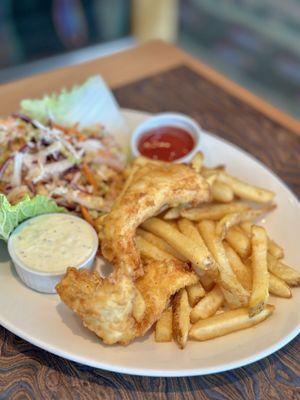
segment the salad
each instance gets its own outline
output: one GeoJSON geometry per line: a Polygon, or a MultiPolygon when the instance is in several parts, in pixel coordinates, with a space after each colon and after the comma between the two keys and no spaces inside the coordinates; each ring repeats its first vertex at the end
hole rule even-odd
{"type": "Polygon", "coordinates": [[[53,94],[38,100],[25,100],[21,102],[20,112],[0,120],[0,191],[11,205],[17,204],[25,198],[32,199],[38,195],[55,200],[55,204],[81,215],[91,223],[99,216],[108,211],[120,191],[124,181],[124,169],[126,161],[124,147],[109,130],[111,124],[114,129],[118,123],[118,130],[123,122],[115,101],[100,77],[93,77],[81,86],[73,88],[70,92],[62,91],[59,95],[53,94]],[[102,122],[105,108],[105,115],[111,115],[110,120],[102,122]]]}

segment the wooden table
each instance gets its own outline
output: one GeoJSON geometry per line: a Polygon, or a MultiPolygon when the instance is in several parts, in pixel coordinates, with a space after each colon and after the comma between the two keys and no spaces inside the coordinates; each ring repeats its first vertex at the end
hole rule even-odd
{"type": "MultiPolygon", "coordinates": [[[[187,113],[196,118],[203,127],[237,144],[261,160],[279,175],[299,197],[300,193],[300,122],[286,115],[176,48],[160,42],[154,42],[105,58],[0,86],[0,114],[7,114],[17,109],[20,99],[40,95],[83,80],[93,74],[100,73],[113,89],[121,106],[153,112],[172,110],[187,113]]],[[[230,400],[251,399],[300,399],[299,338],[295,339],[281,350],[269,357],[252,365],[225,373],[202,377],[180,378],[150,378],[116,374],[84,366],[65,360],[33,346],[0,327],[1,354],[0,359],[0,399],[23,399],[27,398],[42,399],[175,399],[226,399],[230,400]]]]}

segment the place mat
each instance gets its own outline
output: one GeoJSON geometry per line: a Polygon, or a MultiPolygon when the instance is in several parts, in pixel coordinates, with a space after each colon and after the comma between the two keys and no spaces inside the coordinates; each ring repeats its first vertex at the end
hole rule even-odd
{"type": "MultiPolygon", "coordinates": [[[[299,336],[281,350],[261,361],[248,366],[224,373],[199,377],[183,378],[152,378],[131,376],[108,372],[70,362],[31,345],[0,327],[0,399],[96,399],[112,400],[117,399],[193,399],[197,400],[212,399],[232,400],[249,399],[297,399],[300,380],[299,336]]],[[[115,94],[121,106],[150,112],[175,111],[186,113],[197,119],[203,128],[229,140],[249,152],[262,161],[278,174],[299,197],[300,193],[300,137],[281,126],[184,66],[179,67],[134,83],[116,89],[115,94]]]]}

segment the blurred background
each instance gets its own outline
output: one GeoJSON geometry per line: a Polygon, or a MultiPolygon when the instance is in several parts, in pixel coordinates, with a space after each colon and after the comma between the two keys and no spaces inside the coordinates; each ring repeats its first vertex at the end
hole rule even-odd
{"type": "Polygon", "coordinates": [[[142,42],[159,38],[176,44],[237,82],[294,116],[300,118],[300,0],[0,0],[0,83],[66,65],[82,62],[123,50],[142,42]]]}

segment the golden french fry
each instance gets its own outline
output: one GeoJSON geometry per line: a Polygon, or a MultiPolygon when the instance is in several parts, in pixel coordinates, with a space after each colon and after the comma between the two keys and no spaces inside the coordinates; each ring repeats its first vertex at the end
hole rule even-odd
{"type": "Polygon", "coordinates": [[[211,168],[205,167],[203,166],[201,170],[201,175],[206,178],[207,178],[212,175],[216,175],[225,170],[225,166],[224,165],[220,165],[213,168],[211,168]]]}
{"type": "MultiPolygon", "coordinates": [[[[202,248],[203,248],[205,252],[209,253],[209,251],[196,226],[191,221],[187,219],[182,218],[177,221],[177,223],[178,227],[181,233],[185,235],[187,237],[192,240],[196,243],[202,248]]],[[[210,253],[210,257],[213,258],[211,254],[210,253]]]]}
{"type": "Polygon", "coordinates": [[[218,272],[217,266],[215,260],[211,256],[208,250],[184,235],[177,229],[170,225],[165,221],[161,220],[157,218],[151,218],[143,223],[142,226],[145,229],[157,235],[162,238],[166,241],[186,258],[191,261],[195,269],[202,271],[206,271],[210,273],[215,276],[218,272]]]}
{"type": "Polygon", "coordinates": [[[216,283],[214,279],[211,278],[208,274],[204,273],[200,274],[199,275],[199,280],[206,291],[210,291],[216,283]]]}
{"type": "Polygon", "coordinates": [[[192,323],[196,322],[200,319],[204,319],[209,317],[215,314],[220,307],[224,302],[224,296],[222,291],[217,284],[215,287],[202,298],[192,309],[190,315],[190,319],[192,323]]]}
{"type": "Polygon", "coordinates": [[[200,221],[205,219],[214,220],[218,220],[220,219],[229,213],[240,212],[249,209],[249,206],[243,203],[237,202],[234,202],[226,204],[214,204],[203,206],[198,208],[182,209],[181,212],[181,216],[188,219],[195,221],[200,221]]]}
{"type": "Polygon", "coordinates": [[[215,182],[217,178],[217,175],[210,175],[209,177],[205,178],[207,183],[208,183],[211,188],[212,188],[212,187],[215,182]]]}
{"type": "Polygon", "coordinates": [[[236,226],[230,228],[226,235],[226,240],[230,245],[238,254],[242,259],[245,259],[250,255],[251,251],[251,244],[249,239],[245,233],[236,226]]]}
{"type": "Polygon", "coordinates": [[[164,240],[150,232],[148,232],[140,228],[137,229],[137,230],[137,234],[140,238],[141,237],[161,250],[170,254],[176,258],[184,262],[188,260],[184,257],[164,240]]]}
{"type": "Polygon", "coordinates": [[[270,293],[279,297],[288,298],[292,297],[292,294],[290,288],[286,283],[286,282],[271,273],[269,273],[269,293],[270,293]]]}
{"type": "Polygon", "coordinates": [[[204,297],[206,292],[205,291],[201,283],[199,282],[194,284],[193,284],[186,287],[187,292],[190,306],[193,307],[198,303],[200,299],[204,297]]]}
{"type": "Polygon", "coordinates": [[[268,241],[268,251],[270,254],[278,259],[282,259],[284,256],[284,252],[283,248],[279,245],[273,240],[269,238],[268,241]]]}
{"type": "MultiPolygon", "coordinates": [[[[268,237],[268,252],[272,255],[278,259],[280,259],[284,257],[284,251],[282,247],[280,246],[273,240],[268,237]]],[[[247,237],[251,237],[251,229],[252,223],[250,222],[242,222],[240,225],[240,226],[244,232],[249,236],[247,237]]]]}
{"type": "Polygon", "coordinates": [[[276,259],[274,256],[269,253],[267,257],[268,263],[268,270],[276,276],[286,282],[288,285],[293,286],[299,286],[300,284],[300,272],[276,259]]]}
{"type": "Polygon", "coordinates": [[[172,328],[172,320],[173,318],[172,309],[171,307],[164,311],[160,318],[156,323],[155,328],[155,341],[158,342],[171,342],[172,340],[173,333],[172,328]]]}
{"type": "Polygon", "coordinates": [[[163,217],[166,220],[171,220],[176,219],[180,217],[181,208],[179,207],[175,207],[168,210],[163,217]]]}
{"type": "Polygon", "coordinates": [[[188,338],[188,334],[190,326],[190,307],[187,293],[185,289],[181,289],[174,297],[172,306],[173,312],[173,321],[172,323],[174,340],[178,343],[179,348],[183,349],[185,346],[188,338]]]}
{"type": "Polygon", "coordinates": [[[230,186],[235,194],[242,199],[244,199],[260,203],[266,203],[271,202],[274,198],[275,194],[271,191],[251,185],[241,181],[238,179],[231,176],[224,172],[220,172],[218,175],[218,180],[230,186]]]}
{"type": "Polygon", "coordinates": [[[237,277],[237,278],[244,288],[250,291],[252,287],[252,274],[251,269],[246,266],[242,261],[240,257],[237,253],[227,242],[223,243],[225,249],[226,255],[231,266],[233,271],[237,277]]]}
{"type": "Polygon", "coordinates": [[[231,308],[235,308],[247,305],[249,298],[249,292],[241,285],[233,271],[226,256],[222,241],[217,236],[215,232],[215,224],[213,221],[203,220],[198,225],[202,237],[209,250],[217,262],[220,274],[219,277],[218,282],[223,290],[224,289],[223,293],[227,302],[228,302],[231,308]]]}
{"type": "Polygon", "coordinates": [[[204,155],[203,152],[199,151],[194,156],[191,161],[191,165],[194,170],[198,173],[200,173],[203,166],[204,155]]]}
{"type": "Polygon", "coordinates": [[[250,318],[257,314],[261,312],[268,300],[269,294],[268,287],[269,289],[269,277],[267,263],[267,237],[266,232],[264,228],[253,224],[252,229],[252,237],[251,241],[252,247],[252,256],[251,254],[253,276],[252,283],[252,292],[250,297],[249,306],[249,312],[250,318]]]}
{"type": "MultiPolygon", "coordinates": [[[[212,193],[212,199],[215,201],[223,203],[228,203],[232,202],[234,198],[234,194],[232,189],[227,185],[221,182],[217,181],[216,180],[213,184],[211,189],[212,193]]],[[[215,177],[218,175],[214,175],[215,177]]]]}
{"type": "Polygon", "coordinates": [[[142,257],[149,258],[156,260],[160,260],[161,261],[170,259],[171,260],[176,260],[176,258],[172,255],[160,249],[140,236],[136,236],[135,240],[136,242],[137,247],[141,253],[142,257]]]}
{"type": "Polygon", "coordinates": [[[243,308],[224,312],[213,316],[207,319],[200,320],[191,327],[189,334],[189,338],[196,340],[203,341],[226,335],[227,334],[254,326],[263,321],[273,313],[275,307],[272,305],[266,305],[264,309],[258,314],[250,318],[248,312],[248,308],[243,308]]]}
{"type": "Polygon", "coordinates": [[[169,225],[169,226],[177,231],[178,231],[178,229],[177,222],[174,220],[166,220],[165,223],[169,225]]]}
{"type": "Polygon", "coordinates": [[[228,214],[221,219],[218,223],[216,227],[216,233],[220,236],[223,241],[229,229],[233,226],[242,223],[240,222],[251,221],[272,210],[277,207],[273,204],[257,209],[252,209],[245,211],[237,213],[232,213],[228,214]]]}

